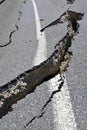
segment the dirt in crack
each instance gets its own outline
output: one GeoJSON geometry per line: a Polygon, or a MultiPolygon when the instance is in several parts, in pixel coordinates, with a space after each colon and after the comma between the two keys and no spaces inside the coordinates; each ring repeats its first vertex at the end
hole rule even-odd
{"type": "MultiPolygon", "coordinates": [[[[79,27],[78,25],[76,31],[73,26],[73,17],[72,15],[75,15],[78,17],[74,18],[77,24],[78,24],[77,21],[78,20],[82,19],[83,14],[79,13],[75,13],[71,11],[68,13],[69,17],[69,18],[67,17],[69,24],[67,27],[68,31],[64,37],[56,44],[55,49],[52,55],[45,61],[39,65],[34,67],[31,69],[21,74],[13,80],[9,82],[5,85],[0,87],[0,118],[6,114],[7,114],[10,109],[12,105],[13,104],[17,102],[19,100],[23,98],[28,94],[34,91],[36,87],[37,86],[46,81],[50,79],[59,73],[62,75],[63,75],[63,73],[66,69],[69,63],[71,57],[71,53],[69,52],[68,51],[69,47],[71,47],[73,38],[77,32],[79,27]],[[72,14],[71,17],[70,14],[72,14]]],[[[49,98],[49,99],[43,106],[40,114],[34,117],[30,122],[31,122],[37,118],[41,118],[44,115],[45,111],[44,111],[45,109],[52,99],[54,95],[55,94],[60,91],[62,86],[64,82],[63,80],[62,80],[60,85],[58,89],[53,92],[49,98]]],[[[29,122],[28,123],[29,125],[29,122]]]]}
{"type": "Polygon", "coordinates": [[[47,28],[52,26],[55,25],[66,22],[68,22],[66,21],[70,22],[70,26],[72,23],[73,30],[77,31],[75,30],[78,29],[77,21],[82,20],[82,18],[84,14],[82,13],[78,13],[73,11],[67,10],[67,11],[63,13],[60,17],[46,26],[40,30],[42,32],[47,28]],[[77,29],[74,29],[75,28],[77,29]]]}

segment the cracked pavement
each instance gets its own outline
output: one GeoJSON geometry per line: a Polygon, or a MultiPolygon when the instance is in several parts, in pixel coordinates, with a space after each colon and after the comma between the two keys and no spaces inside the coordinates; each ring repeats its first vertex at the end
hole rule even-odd
{"type": "MultiPolygon", "coordinates": [[[[15,2],[13,1],[8,0],[7,5],[5,5],[5,2],[1,5],[0,10],[2,10],[0,17],[2,18],[0,26],[4,26],[8,31],[7,31],[2,28],[0,32],[1,36],[1,38],[0,36],[1,41],[0,45],[4,45],[10,40],[6,40],[9,38],[9,34],[11,34],[11,35],[11,44],[5,47],[1,48],[0,49],[0,86],[15,78],[16,76],[32,67],[34,56],[35,58],[35,53],[37,48],[38,42],[36,39],[35,21],[33,7],[31,1],[22,1],[21,3],[15,0],[15,2]],[[7,21],[5,20],[4,20],[9,12],[9,11],[13,11],[12,16],[9,17],[7,21]],[[15,25],[17,25],[18,29],[16,32],[12,33],[15,28],[15,25]],[[8,23],[6,24],[5,25],[5,21],[8,23]],[[10,25],[9,21],[11,21],[10,25]],[[3,11],[6,10],[8,11],[3,11]],[[3,34],[1,33],[4,32],[3,34]]],[[[58,116],[57,114],[58,104],[60,104],[60,100],[62,93],[66,88],[64,85],[61,92],[58,96],[57,92],[53,97],[53,92],[59,88],[56,87],[60,85],[55,86],[55,82],[52,87],[49,80],[36,88],[35,92],[28,95],[23,99],[19,101],[15,104],[11,107],[14,109],[1,119],[0,120],[0,124],[1,130],[12,130],[16,129],[21,130],[21,129],[38,130],[55,130],[59,129],[60,130],[60,123],[59,121],[55,119],[55,115],[58,116]],[[40,114],[41,110],[45,109],[45,105],[46,107],[46,112],[42,111],[40,114]],[[56,108],[54,108],[53,103],[53,101],[56,105],[56,108]],[[58,102],[55,101],[58,100],[58,102]]],[[[70,10],[76,10],[77,12],[77,7],[78,3],[80,5],[78,8],[79,12],[83,12],[85,13],[85,17],[81,23],[80,21],[80,31],[79,38],[75,38],[74,44],[72,48],[71,47],[71,51],[73,51],[73,57],[67,72],[67,77],[68,81],[71,100],[73,105],[73,109],[75,114],[75,118],[77,126],[77,130],[86,130],[87,127],[86,122],[87,109],[86,104],[86,98],[87,100],[86,93],[86,73],[84,69],[81,68],[86,68],[86,50],[85,41],[83,37],[83,33],[85,38],[86,36],[86,28],[83,30],[84,27],[83,22],[85,23],[86,17],[87,17],[86,12],[86,2],[83,2],[83,9],[82,7],[77,0],[77,4],[75,1],[75,4],[71,6],[70,10]],[[80,61],[76,59],[79,55],[80,61]],[[79,73],[78,66],[81,67],[80,71],[79,73]],[[82,49],[84,48],[85,45],[85,48],[83,52],[82,49]],[[79,78],[80,75],[84,77],[79,78]],[[78,41],[81,40],[82,44],[78,41]],[[79,50],[76,49],[79,48],[79,50]]],[[[37,0],[36,4],[37,4],[38,9],[41,20],[42,18],[41,23],[42,27],[43,27],[52,21],[65,12],[69,5],[66,5],[66,1],[64,0],[61,2],[55,1],[57,0],[51,1],[43,1],[37,0]],[[43,5],[45,5],[45,10],[41,10],[43,5]],[[49,7],[48,9],[48,5],[50,5],[49,7]],[[51,15],[50,11],[52,11],[51,15]],[[58,5],[59,3],[60,7],[58,5]]],[[[47,43],[47,56],[49,57],[53,51],[54,47],[59,40],[67,33],[66,24],[65,22],[64,25],[59,25],[51,27],[50,28],[45,30],[46,37],[47,43]]],[[[66,98],[66,94],[62,96],[66,98]]]]}
{"type": "Polygon", "coordinates": [[[15,23],[15,27],[16,29],[11,32],[9,36],[9,42],[4,45],[0,45],[0,47],[5,47],[12,43],[12,36],[18,29],[18,27],[15,23]]]}
{"type": "MultiPolygon", "coordinates": [[[[79,26],[77,26],[78,24],[77,20],[82,20],[82,17],[85,15],[81,13],[78,13],[70,11],[66,11],[66,13],[62,13],[64,14],[60,16],[59,21],[61,21],[63,16],[64,19],[63,22],[66,22],[66,19],[69,24],[67,25],[68,31],[64,37],[56,44],[55,49],[53,53],[47,60],[43,62],[39,65],[38,66],[34,66],[31,70],[28,70],[21,74],[17,77],[0,88],[0,93],[1,91],[0,97],[1,101],[0,112],[1,113],[0,116],[1,117],[5,114],[3,113],[7,113],[10,108],[11,107],[13,103],[17,102],[19,99],[23,98],[29,93],[34,92],[34,91],[37,86],[38,85],[50,79],[56,75],[58,73],[60,73],[62,82],[59,86],[59,88],[61,88],[62,85],[63,87],[64,81],[62,78],[62,76],[68,65],[72,54],[73,53],[68,51],[72,44],[72,41],[74,37],[78,32],[79,34],[78,30],[79,26]],[[74,25],[73,23],[74,20],[74,25]]],[[[53,92],[50,98],[44,106],[43,108],[47,106],[47,105],[51,100],[51,99],[55,93],[60,91],[60,89],[59,90],[53,92]]],[[[54,21],[53,24],[51,25],[54,25],[54,21]]],[[[47,26],[46,27],[47,29],[47,26]]]]}

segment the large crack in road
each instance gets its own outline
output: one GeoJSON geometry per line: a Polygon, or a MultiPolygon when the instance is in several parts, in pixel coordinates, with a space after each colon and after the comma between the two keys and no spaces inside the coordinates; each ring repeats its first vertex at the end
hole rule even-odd
{"type": "Polygon", "coordinates": [[[60,74],[61,72],[60,79],[57,81],[60,82],[56,91],[55,89],[51,94],[51,95],[44,105],[43,105],[41,109],[40,114],[39,113],[36,117],[35,115],[29,122],[28,121],[24,127],[25,128],[31,124],[31,122],[32,124],[34,120],[38,119],[43,117],[46,112],[46,108],[48,105],[52,100],[55,94],[56,94],[61,91],[62,87],[64,83],[65,76],[63,74],[65,70],[66,67],[64,67],[68,65],[71,58],[72,54],[71,52],[67,52],[65,56],[64,55],[64,59],[61,65],[62,67],[60,68],[63,68],[59,70],[61,70],[60,74]]]}
{"type": "MultiPolygon", "coordinates": [[[[50,102],[55,94],[60,91],[64,82],[64,79],[63,74],[66,69],[67,65],[68,66],[72,53],[67,50],[71,47],[73,38],[75,37],[79,30],[77,29],[79,28],[78,23],[77,21],[82,19],[82,18],[84,14],[71,11],[67,11],[61,15],[60,19],[62,21],[61,19],[64,18],[65,23],[67,20],[69,24],[67,26],[68,31],[64,37],[56,44],[55,49],[53,53],[47,60],[43,62],[39,65],[38,66],[34,66],[32,69],[28,70],[21,74],[13,80],[9,82],[3,86],[0,87],[0,118],[6,114],[7,114],[10,109],[11,111],[11,106],[19,100],[23,98],[28,94],[35,91],[36,86],[37,86],[46,81],[50,79],[56,75],[56,74],[60,73],[61,77],[61,82],[58,88],[58,90],[55,90],[49,98],[48,100],[43,106],[41,110],[41,114],[36,116],[32,119],[31,119],[30,123],[37,118],[41,118],[43,116],[45,112],[44,110],[46,107],[50,102]]],[[[21,14],[20,15],[21,17],[21,14]]],[[[26,125],[27,127],[27,124],[26,125]]]]}
{"type": "MultiPolygon", "coordinates": [[[[63,23],[67,21],[68,21],[69,24],[67,26],[68,31],[66,35],[62,38],[63,39],[59,41],[57,45],[56,43],[55,50],[55,58],[54,56],[55,61],[56,62],[60,61],[59,56],[60,58],[62,54],[65,49],[65,54],[62,61],[60,65],[59,74],[60,72],[60,79],[59,81],[61,82],[58,87],[58,89],[53,91],[51,95],[44,105],[43,105],[41,109],[40,114],[39,114],[35,116],[28,122],[26,124],[24,127],[24,128],[28,127],[31,123],[33,123],[34,120],[38,119],[43,117],[46,111],[45,110],[48,105],[52,100],[52,99],[56,93],[60,92],[62,87],[64,83],[64,78],[65,80],[64,72],[66,71],[66,67],[67,68],[72,55],[72,54],[73,53],[68,51],[69,47],[71,47],[72,43],[72,40],[74,37],[75,36],[79,33],[79,26],[80,26],[78,22],[77,21],[81,20],[84,14],[75,12],[73,11],[67,11],[65,12],[56,20],[52,22],[48,25],[39,31],[43,32],[46,28],[47,28],[51,26],[55,25],[59,23],[63,23]],[[67,44],[66,45],[66,49],[63,45],[63,43],[69,43],[67,44]]],[[[55,64],[57,63],[53,63],[55,64]]]]}

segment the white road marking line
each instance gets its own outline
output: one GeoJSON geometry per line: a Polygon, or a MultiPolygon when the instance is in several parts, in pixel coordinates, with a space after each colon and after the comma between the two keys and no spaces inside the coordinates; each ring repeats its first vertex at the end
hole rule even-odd
{"type": "Polygon", "coordinates": [[[45,60],[46,60],[47,56],[47,52],[46,47],[47,49],[46,45],[46,41],[44,32],[42,33],[40,32],[41,28],[40,19],[39,17],[37,8],[34,0],[31,0],[33,4],[35,14],[36,26],[37,37],[38,43],[38,47],[35,55],[35,59],[34,60],[33,65],[35,65],[39,64],[45,60]]]}
{"type": "MultiPolygon", "coordinates": [[[[53,105],[54,121],[54,128],[55,126],[54,130],[77,130],[75,119],[72,107],[72,105],[69,92],[67,83],[66,78],[64,84],[64,85],[61,92],[55,95],[55,98],[53,98],[53,105]]],[[[36,65],[40,63],[46,59],[47,57],[46,40],[44,32],[43,32],[42,36],[40,32],[41,28],[40,20],[37,9],[36,5],[34,0],[31,0],[33,4],[35,14],[36,24],[37,38],[38,42],[38,46],[35,58],[33,64],[34,65],[36,65]]],[[[50,86],[49,88],[51,91],[56,89],[58,87],[59,83],[58,84],[58,79],[60,79],[59,75],[57,75],[57,76],[49,81],[50,86]]]]}
{"type": "MultiPolygon", "coordinates": [[[[77,128],[75,120],[74,113],[72,107],[72,105],[69,92],[67,82],[65,78],[64,83],[64,84],[61,90],[62,91],[58,93],[54,96],[53,101],[53,109],[54,123],[55,129],[53,130],[77,130],[77,128]]],[[[59,76],[58,74],[55,78],[51,79],[50,83],[51,81],[50,87],[51,91],[57,89],[57,88],[59,84],[58,82],[59,76]]]]}

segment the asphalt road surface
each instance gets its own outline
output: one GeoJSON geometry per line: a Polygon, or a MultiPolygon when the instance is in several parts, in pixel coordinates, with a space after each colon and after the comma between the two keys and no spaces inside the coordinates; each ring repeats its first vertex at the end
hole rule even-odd
{"type": "Polygon", "coordinates": [[[0,130],[87,130],[87,45],[86,41],[87,37],[87,0],[81,1],[83,0],[76,1],[72,4],[67,4],[66,0],[57,1],[59,0],[2,0],[0,3],[0,86],[1,86],[13,79],[18,75],[26,70],[27,70],[40,63],[49,57],[52,53],[57,42],[63,38],[67,31],[67,23],[57,25],[47,28],[41,35],[40,29],[56,19],[65,12],[68,8],[73,11],[84,13],[84,18],[79,22],[80,26],[79,33],[73,41],[72,48],[71,46],[70,51],[72,51],[73,55],[66,73],[65,76],[65,81],[60,92],[54,94],[52,98],[50,99],[51,95],[58,87],[60,83],[58,81],[60,77],[59,75],[48,81],[43,83],[39,86],[37,86],[36,90],[32,93],[27,95],[24,99],[22,99],[12,106],[13,110],[11,111],[0,119],[0,130]],[[46,105],[45,105],[49,99],[51,101],[46,105]],[[42,109],[44,110],[42,114],[42,109]]]}

